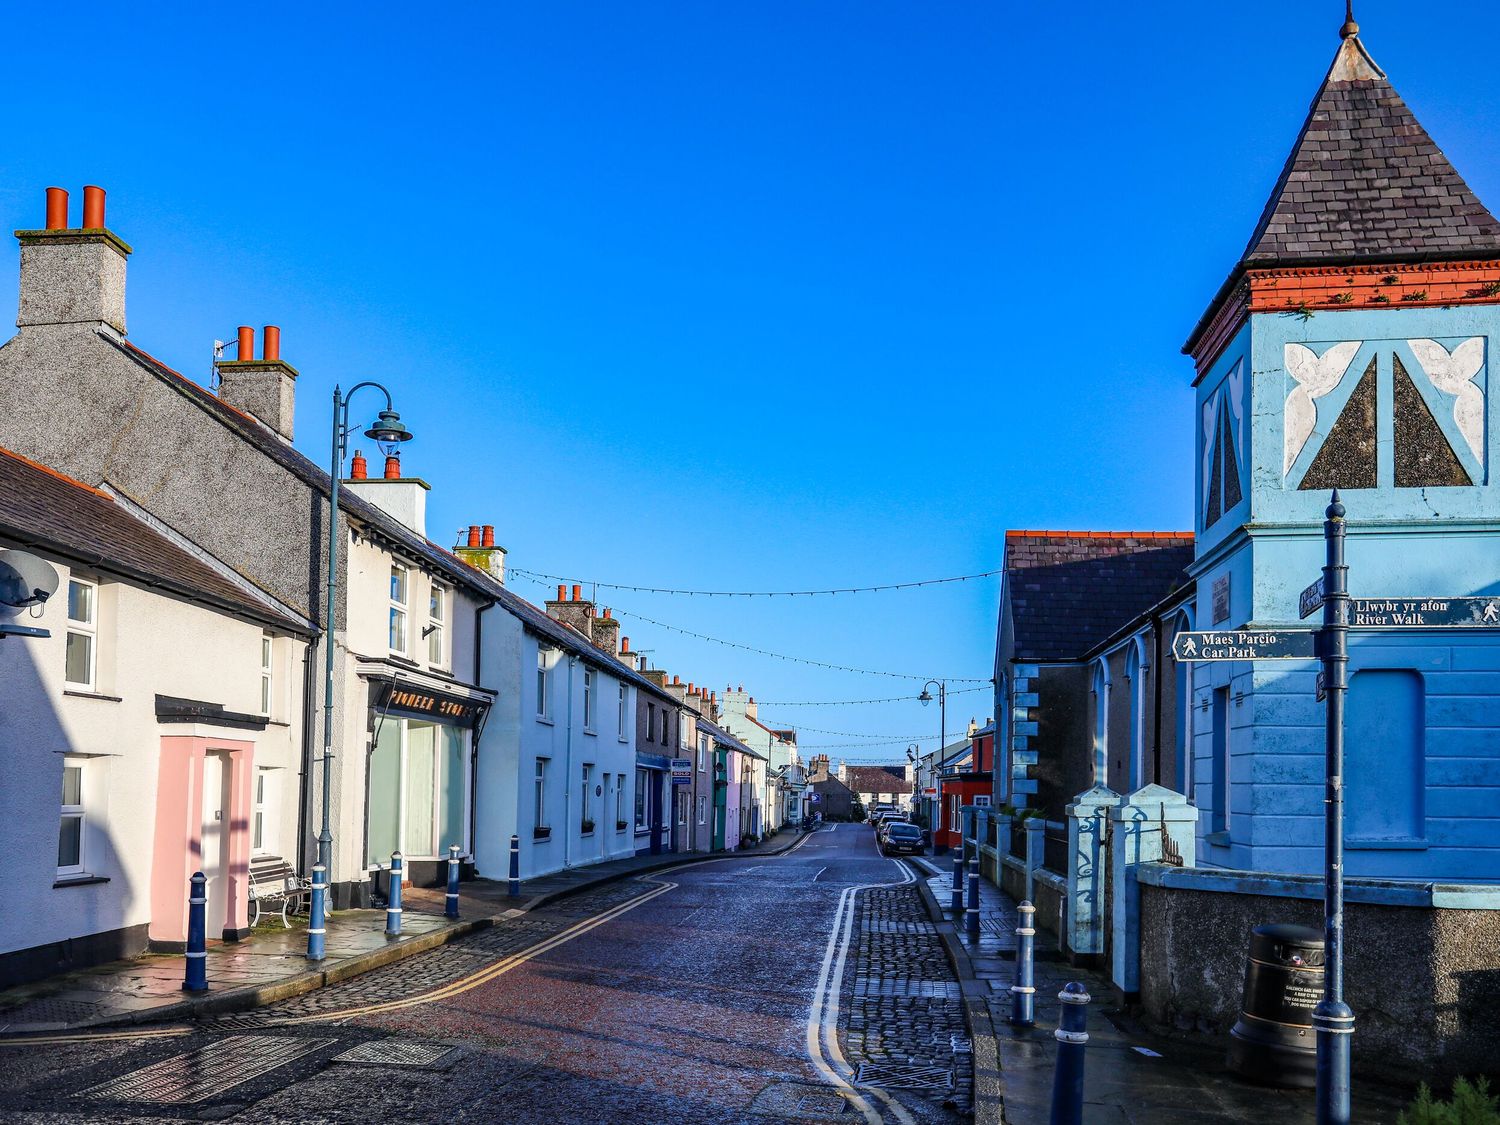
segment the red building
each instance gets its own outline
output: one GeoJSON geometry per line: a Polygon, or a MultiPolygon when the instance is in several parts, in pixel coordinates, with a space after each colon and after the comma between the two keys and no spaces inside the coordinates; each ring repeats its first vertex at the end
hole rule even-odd
{"type": "Polygon", "coordinates": [[[945,850],[959,845],[962,829],[961,807],[977,803],[989,804],[993,791],[994,741],[995,725],[992,721],[984,727],[974,731],[966,748],[955,753],[943,764],[942,774],[939,780],[942,823],[933,830],[933,850],[945,850]]]}

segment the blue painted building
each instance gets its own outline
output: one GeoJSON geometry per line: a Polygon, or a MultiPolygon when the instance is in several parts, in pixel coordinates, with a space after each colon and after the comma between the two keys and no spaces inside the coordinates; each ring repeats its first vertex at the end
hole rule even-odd
{"type": "MultiPolygon", "coordinates": [[[[1322,520],[1332,487],[1341,488],[1349,519],[1349,585],[1354,597],[1500,595],[1500,495],[1492,470],[1500,441],[1488,401],[1488,345],[1500,332],[1500,227],[1405,105],[1350,25],[1247,249],[1185,345],[1197,366],[1196,553],[1189,573],[1195,584],[1198,629],[1298,624],[1298,592],[1319,577],[1323,559],[1322,520]]],[[[1444,880],[1500,880],[1500,632],[1488,628],[1352,631],[1347,736],[1347,839],[1349,874],[1444,880]]],[[[1322,851],[1323,706],[1315,701],[1313,661],[1193,664],[1188,717],[1200,864],[1294,873],[1320,871],[1322,851]]]]}

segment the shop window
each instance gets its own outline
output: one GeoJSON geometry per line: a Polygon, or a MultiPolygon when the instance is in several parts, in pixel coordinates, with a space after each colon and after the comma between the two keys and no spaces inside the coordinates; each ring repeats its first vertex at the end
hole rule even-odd
{"type": "Polygon", "coordinates": [[[407,610],[409,587],[409,569],[399,564],[393,564],[390,571],[389,648],[392,653],[405,656],[408,651],[408,617],[407,610]]]}
{"type": "Polygon", "coordinates": [[[379,722],[368,770],[367,863],[384,866],[396,849],[409,857],[442,857],[451,843],[465,847],[466,768],[465,733],[459,728],[411,719],[388,717],[379,722]]]}
{"type": "Polygon", "coordinates": [[[62,773],[62,792],[57,864],[58,876],[82,875],[86,872],[86,821],[84,773],[87,767],[83,759],[65,758],[62,773]]]}
{"type": "Polygon", "coordinates": [[[429,664],[436,667],[443,667],[447,666],[446,629],[447,589],[434,582],[430,587],[429,602],[429,621],[424,633],[427,640],[427,652],[429,664]]]}
{"type": "Polygon", "coordinates": [[[98,587],[96,583],[74,577],[69,581],[65,654],[65,681],[70,686],[91,691],[96,688],[98,615],[98,587]]]}

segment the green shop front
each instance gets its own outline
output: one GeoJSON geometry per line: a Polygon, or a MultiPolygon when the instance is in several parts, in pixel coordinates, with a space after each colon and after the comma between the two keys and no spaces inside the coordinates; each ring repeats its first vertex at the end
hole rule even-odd
{"type": "Polygon", "coordinates": [[[406,882],[436,887],[446,881],[450,845],[458,845],[464,878],[472,875],[473,752],[490,700],[386,679],[370,683],[370,747],[366,789],[365,860],[377,892],[384,895],[393,853],[399,851],[405,859],[406,882]]]}

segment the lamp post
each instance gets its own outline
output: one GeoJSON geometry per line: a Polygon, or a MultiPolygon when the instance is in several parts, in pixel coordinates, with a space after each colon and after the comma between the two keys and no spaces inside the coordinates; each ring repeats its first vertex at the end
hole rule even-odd
{"type": "Polygon", "coordinates": [[[941,824],[943,796],[941,786],[941,779],[943,763],[943,753],[946,742],[946,685],[944,681],[936,680],[928,680],[917,700],[925,707],[932,701],[933,697],[928,689],[936,685],[938,692],[937,698],[940,706],[940,739],[936,761],[936,772],[938,776],[938,794],[936,800],[937,805],[934,829],[933,847],[937,848],[936,830],[941,824]]]}
{"type": "Polygon", "coordinates": [[[348,438],[353,428],[349,423],[349,401],[362,388],[371,387],[384,393],[386,406],[364,435],[374,440],[386,456],[394,455],[399,445],[411,439],[413,435],[402,423],[399,414],[394,411],[389,391],[377,382],[366,381],[356,385],[345,395],[337,385],[333,393],[331,483],[327,543],[327,595],[324,621],[325,637],[325,690],[323,734],[321,827],[318,839],[318,863],[331,875],[331,777],[335,651],[334,637],[335,595],[337,580],[338,517],[339,487],[348,438]]]}

